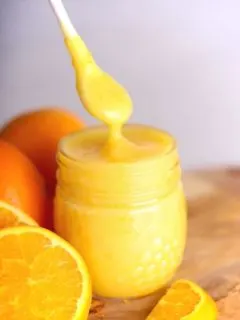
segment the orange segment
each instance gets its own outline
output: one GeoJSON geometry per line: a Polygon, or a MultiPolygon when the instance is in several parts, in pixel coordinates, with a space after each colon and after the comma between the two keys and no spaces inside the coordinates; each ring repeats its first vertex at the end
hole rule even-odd
{"type": "Polygon", "coordinates": [[[166,294],[159,302],[147,318],[147,320],[204,320],[217,320],[217,308],[215,303],[211,297],[201,288],[196,284],[190,281],[184,280],[179,280],[173,284],[166,294]]]}
{"type": "Polygon", "coordinates": [[[45,229],[28,226],[21,226],[19,227],[7,228],[0,231],[0,319],[17,320],[21,319],[28,320],[85,320],[87,319],[91,301],[91,289],[90,278],[85,263],[75,249],[57,235],[45,229]]]}
{"type": "Polygon", "coordinates": [[[2,229],[8,227],[12,227],[16,226],[25,225],[37,226],[37,223],[29,216],[20,210],[9,204],[5,202],[0,200],[0,229],[2,229]]]}

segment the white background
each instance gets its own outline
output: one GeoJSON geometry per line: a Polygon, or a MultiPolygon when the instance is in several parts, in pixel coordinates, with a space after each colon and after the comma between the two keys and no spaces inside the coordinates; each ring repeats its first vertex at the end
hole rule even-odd
{"type": "MultiPolygon", "coordinates": [[[[135,111],[132,120],[161,127],[173,133],[177,138],[184,167],[194,167],[236,163],[240,161],[240,0],[96,0],[65,0],[64,2],[78,30],[92,51],[98,63],[128,88],[134,101],[135,111]]],[[[65,106],[85,117],[90,124],[94,121],[83,111],[74,89],[74,77],[58,26],[49,6],[47,0],[0,0],[0,123],[17,113],[39,105],[51,104],[65,106]]]]}

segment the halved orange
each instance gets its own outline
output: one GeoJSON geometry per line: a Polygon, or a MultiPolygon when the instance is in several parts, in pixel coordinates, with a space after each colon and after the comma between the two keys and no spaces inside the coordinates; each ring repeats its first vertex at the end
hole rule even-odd
{"type": "Polygon", "coordinates": [[[23,225],[37,226],[37,225],[36,221],[19,209],[18,209],[11,205],[5,202],[0,200],[0,229],[6,228],[7,227],[11,227],[23,225]]]}
{"type": "Polygon", "coordinates": [[[218,314],[216,305],[212,298],[201,288],[196,284],[190,281],[184,280],[179,280],[173,284],[167,292],[165,296],[161,299],[153,310],[147,318],[147,320],[212,320],[216,320],[218,314]]]}
{"type": "Polygon", "coordinates": [[[17,320],[86,320],[88,316],[91,300],[91,286],[89,274],[82,258],[72,246],[55,234],[45,229],[31,226],[19,226],[0,230],[0,319],[17,320]]]}

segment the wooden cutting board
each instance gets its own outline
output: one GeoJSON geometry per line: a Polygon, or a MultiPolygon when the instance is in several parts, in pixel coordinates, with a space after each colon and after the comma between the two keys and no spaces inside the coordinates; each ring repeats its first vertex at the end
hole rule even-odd
{"type": "MultiPolygon", "coordinates": [[[[184,174],[184,184],[189,206],[189,226],[187,246],[183,263],[175,278],[187,278],[198,282],[203,287],[217,300],[227,295],[228,292],[240,282],[240,169],[221,169],[215,170],[192,172],[184,174]]],[[[158,293],[148,297],[132,300],[110,300],[98,299],[94,300],[90,314],[89,320],[107,319],[140,320],[144,320],[147,315],[164,291],[158,293]]]]}

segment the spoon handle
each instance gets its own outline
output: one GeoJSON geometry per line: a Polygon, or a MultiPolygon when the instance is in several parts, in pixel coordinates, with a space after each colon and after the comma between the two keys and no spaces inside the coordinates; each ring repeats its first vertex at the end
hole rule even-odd
{"type": "Polygon", "coordinates": [[[65,8],[61,0],[49,0],[49,1],[59,23],[63,33],[66,38],[70,38],[74,37],[78,35],[76,30],[73,25],[65,8]]]}
{"type": "Polygon", "coordinates": [[[81,70],[83,70],[85,66],[93,65],[93,59],[87,47],[81,38],[78,34],[72,23],[66,10],[63,4],[62,0],[48,0],[58,21],[65,38],[65,44],[71,56],[74,65],[81,65],[81,70]]]}

